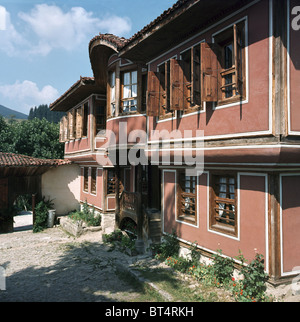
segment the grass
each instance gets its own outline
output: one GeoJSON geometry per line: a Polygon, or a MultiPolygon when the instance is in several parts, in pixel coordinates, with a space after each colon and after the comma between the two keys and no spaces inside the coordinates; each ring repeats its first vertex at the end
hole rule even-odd
{"type": "Polygon", "coordinates": [[[197,282],[191,278],[184,278],[183,275],[175,272],[171,269],[157,268],[153,269],[143,268],[139,268],[139,273],[146,279],[151,282],[155,284],[162,290],[168,293],[172,296],[174,302],[234,302],[233,297],[227,292],[221,289],[211,286],[206,285],[202,283],[197,282]]]}
{"type": "Polygon", "coordinates": [[[118,278],[122,280],[133,287],[140,295],[139,297],[131,301],[135,302],[162,302],[166,301],[164,299],[157,291],[146,284],[139,281],[130,273],[129,272],[117,270],[116,274],[117,274],[118,278]]]}

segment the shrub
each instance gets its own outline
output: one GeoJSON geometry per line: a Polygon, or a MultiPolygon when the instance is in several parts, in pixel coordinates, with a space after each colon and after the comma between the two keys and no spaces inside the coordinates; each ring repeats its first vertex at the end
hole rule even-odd
{"type": "Polygon", "coordinates": [[[178,239],[177,238],[176,233],[173,229],[173,231],[171,235],[166,235],[164,238],[163,242],[159,243],[161,244],[151,246],[152,252],[154,253],[155,257],[161,260],[164,260],[169,257],[177,257],[179,252],[179,248],[180,248],[178,239]]]}
{"type": "Polygon", "coordinates": [[[47,229],[48,208],[47,204],[43,201],[42,201],[38,203],[35,208],[35,220],[33,226],[33,232],[35,233],[43,231],[46,227],[47,229]]]}
{"type": "Polygon", "coordinates": [[[93,206],[92,211],[90,211],[89,207],[86,202],[83,204],[82,211],[75,211],[70,213],[69,216],[73,221],[81,221],[85,222],[87,226],[91,226],[93,227],[100,226],[101,224],[101,217],[98,213],[98,215],[95,215],[95,210],[93,206]]]}
{"type": "Polygon", "coordinates": [[[239,282],[233,284],[234,288],[234,294],[239,301],[261,301],[265,300],[266,296],[265,294],[266,288],[267,275],[264,270],[264,262],[263,255],[259,254],[256,254],[255,259],[251,261],[249,265],[244,266],[245,260],[241,253],[238,258],[242,261],[243,266],[240,272],[243,276],[243,279],[239,282]]]}
{"type": "Polygon", "coordinates": [[[125,251],[128,249],[132,251],[136,250],[135,249],[135,239],[130,238],[126,233],[124,233],[119,229],[116,230],[109,234],[104,234],[103,237],[103,241],[106,243],[110,243],[115,247],[119,247],[117,248],[121,251],[125,251]]]}
{"type": "Polygon", "coordinates": [[[217,282],[221,284],[224,284],[229,283],[232,277],[234,268],[234,263],[232,259],[230,258],[224,257],[222,256],[222,252],[221,250],[217,250],[217,254],[214,254],[213,257],[214,261],[212,270],[217,282]]]}

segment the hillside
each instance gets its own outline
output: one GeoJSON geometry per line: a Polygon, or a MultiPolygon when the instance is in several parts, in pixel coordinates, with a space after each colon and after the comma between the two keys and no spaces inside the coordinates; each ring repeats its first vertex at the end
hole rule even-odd
{"type": "Polygon", "coordinates": [[[1,115],[6,118],[10,118],[11,115],[14,115],[16,119],[27,119],[28,117],[29,116],[22,113],[11,109],[4,106],[0,105],[0,115],[1,115]]]}

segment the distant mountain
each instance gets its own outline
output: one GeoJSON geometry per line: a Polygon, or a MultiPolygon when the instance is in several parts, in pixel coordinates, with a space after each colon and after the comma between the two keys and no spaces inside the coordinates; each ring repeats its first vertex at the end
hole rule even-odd
{"type": "Polygon", "coordinates": [[[1,115],[5,118],[10,118],[12,114],[13,115],[14,115],[16,119],[27,119],[28,117],[29,116],[22,113],[11,109],[4,106],[0,105],[0,115],[1,115]]]}

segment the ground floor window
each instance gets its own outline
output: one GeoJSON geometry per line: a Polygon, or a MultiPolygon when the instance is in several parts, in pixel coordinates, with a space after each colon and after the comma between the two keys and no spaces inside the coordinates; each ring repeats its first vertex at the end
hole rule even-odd
{"type": "Polygon", "coordinates": [[[210,228],[214,230],[226,233],[233,235],[237,235],[237,198],[236,175],[232,174],[212,174],[211,177],[210,209],[210,228]]]}
{"type": "Polygon", "coordinates": [[[85,167],[83,170],[84,174],[83,175],[84,182],[83,183],[83,190],[86,192],[88,192],[89,175],[89,168],[85,167]]]}
{"type": "Polygon", "coordinates": [[[97,194],[97,168],[92,168],[91,171],[91,193],[93,194],[97,194]]]}
{"type": "Polygon", "coordinates": [[[116,192],[116,174],[114,169],[109,169],[107,172],[107,195],[110,194],[115,194],[116,192]]]}
{"type": "Polygon", "coordinates": [[[196,224],[197,222],[197,209],[196,205],[197,195],[196,191],[197,183],[196,185],[197,180],[197,176],[187,176],[184,170],[178,170],[178,192],[177,196],[178,198],[178,206],[177,219],[180,220],[185,221],[189,223],[196,224]]]}

